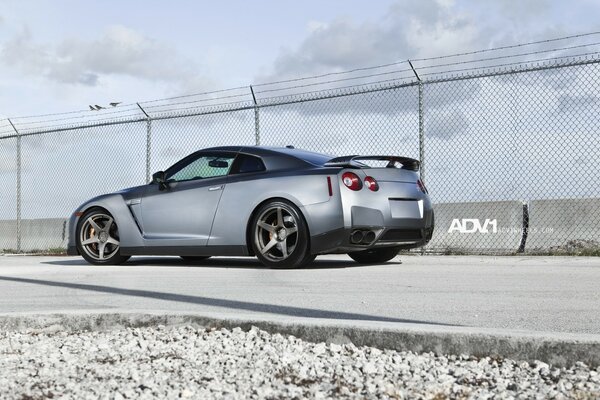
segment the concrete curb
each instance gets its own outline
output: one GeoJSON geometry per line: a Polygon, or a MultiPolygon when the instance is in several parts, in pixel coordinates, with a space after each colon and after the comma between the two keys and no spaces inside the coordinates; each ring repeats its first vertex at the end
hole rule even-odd
{"type": "Polygon", "coordinates": [[[540,360],[558,367],[568,367],[580,361],[593,368],[600,366],[600,337],[596,335],[550,334],[527,332],[494,332],[490,330],[456,327],[415,326],[410,324],[394,327],[372,324],[357,326],[351,321],[333,323],[329,320],[305,319],[288,322],[257,318],[227,318],[222,316],[157,312],[123,312],[109,313],[102,311],[94,312],[15,314],[0,315],[0,330],[51,333],[60,331],[105,330],[133,327],[192,325],[210,328],[229,328],[240,327],[245,330],[255,326],[268,332],[294,336],[310,342],[353,343],[358,346],[369,346],[400,351],[431,352],[438,354],[465,354],[479,357],[494,356],[527,361],[540,360]]]}

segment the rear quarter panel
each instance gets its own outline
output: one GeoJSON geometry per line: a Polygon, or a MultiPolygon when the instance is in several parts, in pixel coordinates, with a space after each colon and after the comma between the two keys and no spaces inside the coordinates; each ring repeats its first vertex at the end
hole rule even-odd
{"type": "MultiPolygon", "coordinates": [[[[271,173],[267,172],[232,176],[226,185],[214,219],[209,245],[246,245],[246,229],[253,212],[259,205],[267,200],[275,198],[282,198],[291,202],[298,207],[306,219],[311,235],[315,235],[334,228],[332,226],[343,226],[340,204],[330,200],[334,198],[339,200],[339,196],[330,197],[328,188],[326,171],[310,170],[308,171],[271,173]]],[[[335,185],[335,175],[331,175],[333,184],[333,188],[336,192],[340,189],[335,185]]]]}

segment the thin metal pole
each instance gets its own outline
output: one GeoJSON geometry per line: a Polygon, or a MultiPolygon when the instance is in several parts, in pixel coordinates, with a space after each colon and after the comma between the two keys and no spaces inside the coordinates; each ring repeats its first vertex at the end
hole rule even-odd
{"type": "Polygon", "coordinates": [[[146,117],[146,168],[145,166],[146,172],[146,183],[150,183],[151,179],[151,152],[152,120],[148,113],[147,113],[138,102],[137,105],[146,117]]]}
{"type": "Polygon", "coordinates": [[[151,179],[151,152],[152,120],[147,118],[146,122],[147,126],[146,125],[147,130],[146,135],[146,183],[150,183],[151,179]]]}
{"type": "Polygon", "coordinates": [[[21,253],[21,240],[22,242],[21,221],[22,192],[21,185],[22,159],[21,142],[21,136],[19,132],[9,118],[8,121],[16,133],[17,135],[16,158],[17,165],[16,188],[16,195],[17,199],[16,210],[16,232],[17,240],[16,249],[17,253],[21,253]]]}
{"type": "Polygon", "coordinates": [[[419,135],[419,148],[420,170],[420,177],[423,182],[425,181],[425,143],[424,120],[424,113],[423,90],[423,83],[419,80],[418,89],[418,113],[419,135]]]}
{"type": "Polygon", "coordinates": [[[424,121],[424,115],[423,92],[423,83],[415,68],[410,60],[407,60],[418,82],[418,109],[419,149],[420,171],[420,177],[423,182],[425,181],[425,144],[424,121]]]}
{"type": "Polygon", "coordinates": [[[260,122],[259,109],[253,88],[250,84],[250,89],[252,96],[254,104],[255,124],[255,143],[258,147],[260,144],[260,122]]]}

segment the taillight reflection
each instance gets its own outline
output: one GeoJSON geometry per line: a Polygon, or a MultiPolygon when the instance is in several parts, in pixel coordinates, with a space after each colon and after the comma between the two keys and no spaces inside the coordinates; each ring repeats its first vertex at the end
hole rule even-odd
{"type": "Polygon", "coordinates": [[[347,187],[352,190],[357,191],[361,189],[362,185],[361,181],[357,175],[351,172],[345,172],[342,176],[342,181],[346,187],[347,187]]]}
{"type": "Polygon", "coordinates": [[[379,186],[374,177],[369,176],[367,177],[366,177],[364,181],[367,188],[372,191],[377,191],[379,190],[379,186]]]}

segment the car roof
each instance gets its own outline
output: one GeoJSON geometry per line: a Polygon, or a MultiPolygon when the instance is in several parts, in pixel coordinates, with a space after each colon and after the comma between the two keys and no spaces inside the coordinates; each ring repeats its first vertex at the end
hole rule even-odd
{"type": "Polygon", "coordinates": [[[297,159],[314,166],[322,166],[335,156],[308,151],[291,147],[279,147],[257,146],[221,146],[219,147],[214,147],[203,150],[210,151],[232,151],[244,153],[264,158],[282,156],[283,158],[287,158],[291,157],[297,159]]]}

